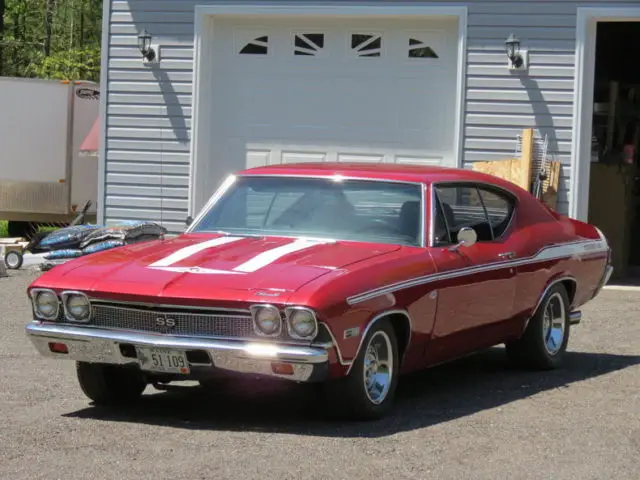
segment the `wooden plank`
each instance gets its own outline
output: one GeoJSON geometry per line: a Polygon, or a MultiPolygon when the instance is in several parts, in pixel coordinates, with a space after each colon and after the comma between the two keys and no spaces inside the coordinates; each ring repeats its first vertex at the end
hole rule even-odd
{"type": "Polygon", "coordinates": [[[522,135],[522,142],[521,155],[522,167],[520,181],[519,185],[527,191],[531,192],[533,153],[534,146],[533,137],[533,129],[528,128],[523,130],[522,135]]]}
{"type": "Polygon", "coordinates": [[[562,169],[561,163],[556,161],[551,161],[549,164],[549,170],[547,173],[548,178],[543,183],[543,190],[542,201],[552,209],[556,210],[558,198],[558,194],[560,185],[560,177],[562,169]]]}
{"type": "Polygon", "coordinates": [[[520,179],[522,175],[521,170],[522,168],[520,159],[514,158],[515,159],[498,160],[494,161],[474,162],[472,166],[472,170],[496,176],[511,182],[517,185],[520,185],[520,179]]]}

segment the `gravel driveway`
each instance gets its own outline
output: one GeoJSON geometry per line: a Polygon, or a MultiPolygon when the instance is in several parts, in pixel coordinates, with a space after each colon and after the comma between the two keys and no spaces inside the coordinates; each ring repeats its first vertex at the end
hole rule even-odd
{"type": "Polygon", "coordinates": [[[606,290],[583,310],[583,323],[573,329],[566,369],[549,373],[521,372],[509,369],[499,348],[401,380],[395,414],[377,423],[346,424],[329,421],[321,415],[321,403],[309,388],[261,382],[259,386],[234,381],[218,394],[188,386],[161,393],[149,387],[140,406],[117,413],[93,407],[77,387],[73,363],[39,358],[24,333],[24,326],[31,316],[24,289],[36,274],[19,270],[0,280],[2,382],[0,392],[0,414],[5,422],[0,432],[0,479],[243,479],[429,479],[635,479],[640,473],[640,292],[606,290]]]}

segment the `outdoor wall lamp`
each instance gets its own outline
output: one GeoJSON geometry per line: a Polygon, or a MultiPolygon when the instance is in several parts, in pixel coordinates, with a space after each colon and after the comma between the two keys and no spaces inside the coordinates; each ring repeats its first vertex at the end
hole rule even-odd
{"type": "Polygon", "coordinates": [[[150,63],[159,60],[159,46],[151,44],[152,38],[151,34],[144,30],[138,35],[138,47],[142,55],[144,63],[150,63]]]}
{"type": "Polygon", "coordinates": [[[509,68],[512,70],[519,70],[528,68],[528,51],[520,51],[520,40],[512,32],[505,42],[506,54],[509,60],[509,68]]]}

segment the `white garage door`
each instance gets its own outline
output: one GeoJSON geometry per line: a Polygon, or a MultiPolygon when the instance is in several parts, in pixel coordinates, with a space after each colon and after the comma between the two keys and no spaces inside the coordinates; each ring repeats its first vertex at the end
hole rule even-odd
{"type": "Polygon", "coordinates": [[[338,19],[225,17],[214,21],[212,54],[213,70],[211,126],[212,154],[209,172],[219,179],[222,167],[236,169],[258,165],[304,161],[364,161],[454,165],[457,67],[457,21],[450,17],[417,20],[381,19],[338,19]]]}

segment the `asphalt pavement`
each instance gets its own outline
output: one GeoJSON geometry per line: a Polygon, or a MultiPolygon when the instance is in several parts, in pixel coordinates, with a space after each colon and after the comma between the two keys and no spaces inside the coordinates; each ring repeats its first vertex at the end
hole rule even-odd
{"type": "Polygon", "coordinates": [[[322,401],[310,387],[264,382],[233,381],[221,384],[218,391],[205,391],[189,384],[174,391],[160,392],[149,386],[139,406],[118,411],[93,407],[76,384],[74,363],[39,358],[23,331],[31,316],[25,288],[38,274],[27,271],[11,271],[8,278],[0,278],[0,357],[3,366],[0,387],[0,479],[191,479],[445,479],[528,479],[633,480],[640,477],[640,292],[607,290],[584,308],[582,325],[572,328],[566,367],[554,372],[523,372],[510,368],[500,347],[401,380],[394,414],[379,422],[352,423],[336,422],[324,415],[322,401]]]}

